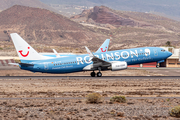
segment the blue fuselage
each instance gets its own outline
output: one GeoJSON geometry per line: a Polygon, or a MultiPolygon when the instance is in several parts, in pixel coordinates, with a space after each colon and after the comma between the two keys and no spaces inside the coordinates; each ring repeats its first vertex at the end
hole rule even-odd
{"type": "MultiPolygon", "coordinates": [[[[127,62],[127,65],[131,65],[144,63],[155,62],[161,61],[167,59],[170,55],[171,57],[172,53],[164,50],[164,49],[156,47],[145,47],[141,48],[137,48],[120,50],[112,51],[101,53],[94,53],[94,55],[103,60],[108,62],[117,61],[123,61],[127,62]]],[[[27,63],[34,64],[34,66],[21,66],[20,64],[21,69],[28,70],[34,72],[53,73],[64,73],[79,72],[84,70],[82,69],[88,65],[93,64],[93,63],[90,59],[89,55],[88,54],[84,54],[82,55],[76,55],[67,57],[59,58],[55,58],[46,60],[30,61],[25,60],[21,60],[22,63],[27,63]]]]}

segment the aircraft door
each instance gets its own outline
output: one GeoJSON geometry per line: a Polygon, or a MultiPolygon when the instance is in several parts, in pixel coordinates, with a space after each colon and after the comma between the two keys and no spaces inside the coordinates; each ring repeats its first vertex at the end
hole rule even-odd
{"type": "Polygon", "coordinates": [[[158,56],[158,52],[157,49],[154,49],[154,56],[158,56]]]}
{"type": "Polygon", "coordinates": [[[44,70],[48,70],[49,69],[48,64],[49,63],[44,63],[44,70]]]}

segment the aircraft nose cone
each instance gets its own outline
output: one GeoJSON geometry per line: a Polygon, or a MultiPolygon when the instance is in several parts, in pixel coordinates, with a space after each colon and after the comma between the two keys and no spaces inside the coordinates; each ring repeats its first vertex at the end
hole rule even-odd
{"type": "Polygon", "coordinates": [[[172,53],[168,51],[167,55],[168,53],[168,57],[169,57],[173,54],[172,53]]]}

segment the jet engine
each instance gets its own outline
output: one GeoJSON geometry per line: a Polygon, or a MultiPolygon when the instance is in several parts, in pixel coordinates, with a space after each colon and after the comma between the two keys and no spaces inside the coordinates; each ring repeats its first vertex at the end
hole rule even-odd
{"type": "Polygon", "coordinates": [[[111,69],[113,71],[120,70],[127,69],[127,63],[123,61],[123,62],[118,61],[116,62],[111,63],[111,67],[108,68],[111,69]]]}

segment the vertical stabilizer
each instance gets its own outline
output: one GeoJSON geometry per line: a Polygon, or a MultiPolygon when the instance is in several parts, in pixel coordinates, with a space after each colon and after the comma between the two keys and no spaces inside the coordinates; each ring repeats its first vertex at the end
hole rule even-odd
{"type": "Polygon", "coordinates": [[[106,39],[105,41],[96,52],[96,53],[107,52],[108,50],[110,39],[106,39]]]}
{"type": "Polygon", "coordinates": [[[20,59],[21,60],[38,60],[42,59],[41,55],[39,55],[37,51],[36,51],[23,39],[16,33],[14,33],[10,34],[11,37],[17,52],[20,59]]]}

